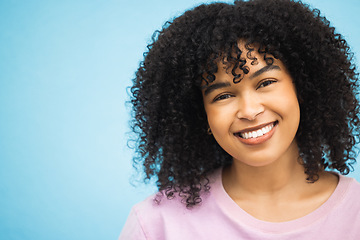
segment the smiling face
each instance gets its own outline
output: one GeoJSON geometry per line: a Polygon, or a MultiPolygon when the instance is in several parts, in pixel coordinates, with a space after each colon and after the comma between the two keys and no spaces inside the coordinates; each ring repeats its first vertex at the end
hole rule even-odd
{"type": "Polygon", "coordinates": [[[259,167],[268,165],[281,159],[286,160],[298,159],[298,147],[296,143],[295,136],[299,125],[300,117],[300,111],[295,88],[291,77],[280,60],[274,59],[273,65],[267,65],[263,59],[263,55],[254,52],[251,54],[256,57],[258,64],[250,65],[251,60],[247,59],[247,66],[249,71],[239,83],[234,83],[231,71],[226,71],[225,65],[221,61],[218,65],[218,72],[215,74],[216,80],[208,85],[203,83],[202,89],[203,99],[209,125],[214,136],[219,145],[229,154],[233,157],[235,163],[245,164],[249,166],[259,167]]]}

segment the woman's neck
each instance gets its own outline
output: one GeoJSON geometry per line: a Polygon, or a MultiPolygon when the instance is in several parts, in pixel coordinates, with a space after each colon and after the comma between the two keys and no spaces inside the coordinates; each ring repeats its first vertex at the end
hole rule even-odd
{"type": "Polygon", "coordinates": [[[306,180],[307,176],[304,172],[304,168],[297,154],[286,158],[279,159],[268,165],[259,167],[250,166],[242,163],[243,162],[234,159],[233,164],[228,167],[223,169],[222,179],[224,188],[230,197],[244,210],[254,217],[265,221],[278,222],[292,220],[303,216],[313,211],[323,204],[331,195],[337,186],[338,180],[336,175],[323,171],[319,173],[319,180],[314,183],[310,183],[306,180]]]}
{"type": "Polygon", "coordinates": [[[306,180],[307,176],[304,172],[304,168],[299,157],[298,151],[291,151],[291,155],[286,155],[266,166],[250,166],[238,160],[233,159],[233,164],[223,170],[223,183],[225,190],[231,195],[237,196],[245,194],[258,195],[256,194],[265,195],[272,195],[302,186],[303,185],[308,184],[306,180]]]}

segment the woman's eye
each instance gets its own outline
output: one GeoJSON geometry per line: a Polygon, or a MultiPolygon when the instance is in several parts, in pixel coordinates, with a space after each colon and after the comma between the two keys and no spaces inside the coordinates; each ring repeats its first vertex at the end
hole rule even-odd
{"type": "Polygon", "coordinates": [[[231,95],[229,94],[221,94],[223,95],[218,96],[214,99],[214,103],[216,101],[227,99],[231,97],[231,95]]]}
{"type": "Polygon", "coordinates": [[[277,81],[274,80],[266,80],[262,82],[261,82],[257,88],[258,90],[258,88],[262,88],[272,84],[273,83],[277,81]]]}

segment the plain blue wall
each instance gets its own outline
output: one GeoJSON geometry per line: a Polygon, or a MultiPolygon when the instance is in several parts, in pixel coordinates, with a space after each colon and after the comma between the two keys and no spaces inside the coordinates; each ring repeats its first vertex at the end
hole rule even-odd
{"type": "MultiPolygon", "coordinates": [[[[132,205],[155,190],[150,186],[134,188],[130,185],[132,151],[126,147],[129,116],[129,109],[124,103],[128,99],[126,88],[131,85],[131,80],[153,31],[160,28],[165,21],[204,1],[182,0],[124,1],[114,0],[104,1],[74,0],[52,1],[0,0],[0,192],[0,239],[117,239],[132,205]]],[[[359,18],[360,6],[357,0],[333,1],[306,1],[319,8],[346,38],[359,60],[360,46],[359,18]]],[[[360,180],[360,166],[357,172],[350,174],[360,180]]]]}

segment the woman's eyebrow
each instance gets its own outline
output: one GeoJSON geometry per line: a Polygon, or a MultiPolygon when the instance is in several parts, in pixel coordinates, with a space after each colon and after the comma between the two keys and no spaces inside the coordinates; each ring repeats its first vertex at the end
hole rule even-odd
{"type": "MultiPolygon", "coordinates": [[[[218,82],[220,83],[215,83],[209,86],[204,85],[206,86],[201,87],[201,89],[205,89],[204,94],[205,96],[212,92],[213,91],[220,88],[230,87],[232,85],[228,82],[218,82]]],[[[248,77],[251,79],[252,79],[259,76],[265,72],[272,70],[281,70],[279,66],[275,65],[268,65],[258,70],[248,77]]]]}
{"type": "Polygon", "coordinates": [[[281,70],[279,66],[275,65],[268,65],[258,70],[248,77],[251,79],[252,79],[264,73],[265,72],[272,70],[281,70]]]}
{"type": "Polygon", "coordinates": [[[227,82],[218,82],[220,83],[215,83],[209,86],[203,86],[202,89],[205,89],[204,94],[205,96],[212,92],[213,91],[220,88],[229,87],[231,86],[231,83],[227,82]]]}

